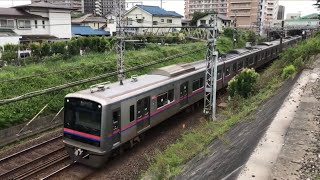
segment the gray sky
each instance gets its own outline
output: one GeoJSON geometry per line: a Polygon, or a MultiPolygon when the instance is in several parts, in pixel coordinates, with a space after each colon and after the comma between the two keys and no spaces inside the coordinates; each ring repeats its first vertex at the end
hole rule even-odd
{"type": "MultiPolygon", "coordinates": [[[[318,12],[316,8],[311,5],[315,3],[315,0],[280,0],[279,4],[285,6],[285,14],[290,13],[298,12],[301,11],[302,15],[307,15],[316,12],[318,12]]],[[[170,10],[175,11],[181,14],[182,15],[184,15],[184,0],[163,0],[163,8],[167,10],[170,10]]],[[[13,5],[15,6],[18,5],[26,4],[30,3],[30,0],[0,0],[0,7],[9,7],[13,5]]],[[[145,5],[155,5],[160,6],[161,2],[161,0],[125,0],[128,2],[141,2],[145,5]]]]}

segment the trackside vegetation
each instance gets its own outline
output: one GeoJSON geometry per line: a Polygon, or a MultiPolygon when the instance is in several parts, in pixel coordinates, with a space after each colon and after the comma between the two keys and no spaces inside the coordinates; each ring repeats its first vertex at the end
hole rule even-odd
{"type": "Polygon", "coordinates": [[[228,87],[227,89],[230,96],[233,97],[237,95],[246,98],[253,94],[255,91],[257,80],[258,82],[259,74],[253,69],[247,69],[247,68],[231,79],[228,83],[228,87]]]}
{"type": "MultiPolygon", "coordinates": [[[[105,53],[93,53],[83,56],[75,56],[67,60],[59,59],[55,61],[50,61],[32,64],[25,66],[11,66],[3,67],[0,72],[0,81],[9,80],[26,76],[35,75],[35,77],[5,82],[1,82],[0,91],[0,100],[9,99],[27,93],[79,80],[97,76],[102,74],[116,71],[116,65],[117,55],[113,52],[105,53]],[[43,73],[53,72],[51,71],[59,71],[59,72],[43,75],[43,73]]],[[[63,99],[66,94],[80,90],[89,88],[90,85],[102,82],[110,81],[112,82],[118,80],[115,76],[100,81],[88,83],[60,91],[46,94],[6,105],[0,106],[0,129],[21,123],[29,120],[35,116],[48,102],[48,106],[40,116],[57,113],[63,105],[63,99]]],[[[178,58],[149,67],[139,69],[139,71],[134,71],[126,73],[127,79],[132,75],[140,75],[150,72],[151,69],[181,62],[190,62],[204,59],[205,49],[205,43],[191,43],[174,46],[160,46],[152,45],[140,50],[128,50],[125,55],[126,61],[125,66],[128,68],[154,61],[175,55],[184,53],[198,49],[200,50],[178,58]]]]}
{"type": "Polygon", "coordinates": [[[218,111],[219,120],[214,122],[212,121],[203,121],[198,127],[183,134],[175,143],[170,145],[164,150],[159,150],[155,157],[151,160],[149,168],[140,179],[171,179],[183,171],[184,164],[193,157],[206,151],[206,146],[214,139],[221,136],[227,131],[240,121],[256,110],[258,106],[272,96],[281,86],[285,80],[286,77],[282,77],[283,68],[292,65],[294,66],[299,64],[299,67],[295,67],[298,72],[307,64],[313,62],[315,56],[320,53],[320,34],[317,34],[315,37],[299,43],[296,47],[291,48],[282,53],[278,60],[274,61],[270,67],[260,74],[259,81],[257,81],[255,93],[247,98],[234,98],[229,101],[226,109],[218,111]],[[297,60],[301,62],[297,64],[297,60]]]}

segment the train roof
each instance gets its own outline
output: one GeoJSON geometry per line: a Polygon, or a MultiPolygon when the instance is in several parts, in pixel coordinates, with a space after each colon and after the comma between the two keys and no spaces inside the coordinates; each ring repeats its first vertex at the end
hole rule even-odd
{"type": "Polygon", "coordinates": [[[114,101],[117,101],[117,98],[130,93],[138,94],[142,89],[151,87],[160,83],[165,82],[173,77],[188,73],[188,72],[192,72],[196,73],[198,69],[199,70],[205,68],[205,61],[200,61],[191,63],[183,64],[178,64],[159,68],[153,71],[149,74],[143,75],[129,79],[125,79],[122,86],[118,83],[120,82],[116,82],[108,84],[103,84],[103,88],[93,87],[93,88],[80,91],[68,95],[65,97],[75,97],[93,100],[102,104],[111,103],[114,101]]]}

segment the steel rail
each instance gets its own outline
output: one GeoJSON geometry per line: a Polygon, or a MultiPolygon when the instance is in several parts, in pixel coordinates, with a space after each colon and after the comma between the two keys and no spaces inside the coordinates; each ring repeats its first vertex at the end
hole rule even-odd
{"type": "Polygon", "coordinates": [[[65,148],[63,147],[62,147],[58,149],[49,153],[39,157],[33,160],[16,167],[10,170],[5,172],[5,173],[0,174],[0,179],[5,178],[3,177],[8,177],[9,175],[14,173],[24,168],[33,163],[40,162],[38,161],[42,160],[48,156],[49,156],[63,150],[65,148]]]}
{"type": "Polygon", "coordinates": [[[8,160],[18,155],[20,155],[34,149],[43,145],[48,144],[48,143],[61,138],[64,136],[61,135],[50,139],[46,141],[44,141],[40,143],[30,147],[23,150],[10,155],[5,157],[1,159],[0,158],[0,163],[1,163],[6,160],[8,160]]]}

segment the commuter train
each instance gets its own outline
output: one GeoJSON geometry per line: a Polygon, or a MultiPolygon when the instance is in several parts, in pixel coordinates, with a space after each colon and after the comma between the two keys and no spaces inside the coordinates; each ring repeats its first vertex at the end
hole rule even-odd
{"type": "MultiPolygon", "coordinates": [[[[204,98],[205,61],[199,61],[197,62],[182,64],[178,64],[160,68],[146,75],[137,76],[124,80],[121,86],[119,82],[113,83],[104,83],[92,86],[88,89],[69,94],[65,97],[64,126],[64,141],[67,152],[73,160],[94,167],[99,167],[103,165],[114,151],[118,150],[126,145],[131,145],[148,130],[163,121],[204,98]]],[[[219,58],[217,76],[217,88],[220,89],[226,86],[230,80],[244,68],[257,68],[277,58],[280,52],[280,43],[278,39],[275,41],[262,43],[249,49],[235,49],[223,56],[219,58]]],[[[283,39],[283,49],[290,47],[302,38],[301,36],[296,36],[283,39]]]]}

